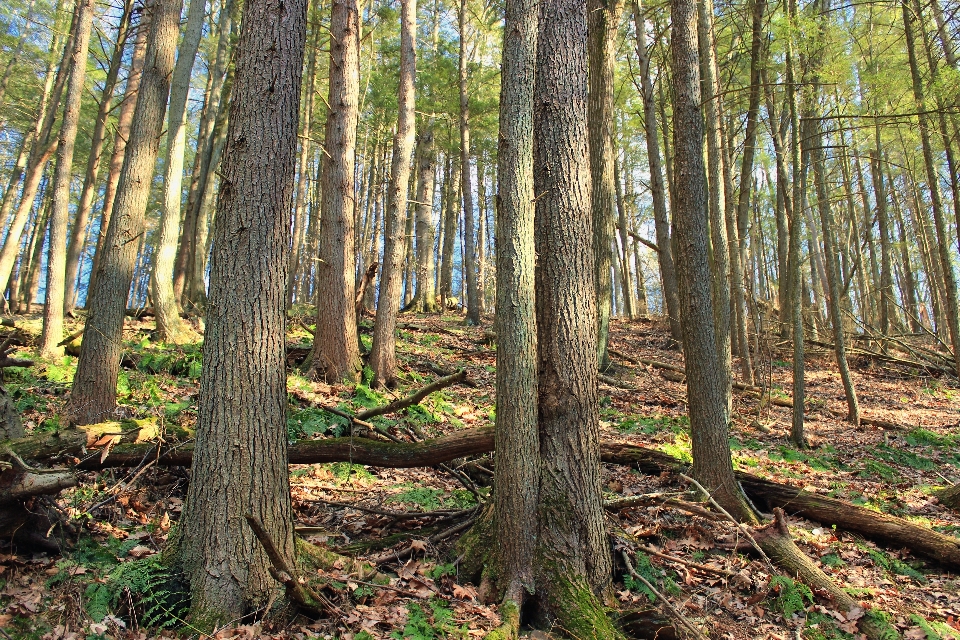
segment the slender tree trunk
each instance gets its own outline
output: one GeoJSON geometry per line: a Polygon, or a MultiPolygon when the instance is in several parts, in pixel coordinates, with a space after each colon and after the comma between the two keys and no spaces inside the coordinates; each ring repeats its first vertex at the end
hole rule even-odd
{"type": "Polygon", "coordinates": [[[446,175],[446,184],[448,195],[443,221],[443,239],[441,255],[441,269],[439,291],[441,302],[440,312],[445,312],[453,296],[452,284],[453,264],[453,259],[457,227],[459,196],[459,162],[454,158],[448,156],[448,163],[446,175]]]}
{"type": "Polygon", "coordinates": [[[463,235],[464,235],[462,268],[466,287],[466,323],[476,325],[480,324],[480,314],[479,293],[476,268],[476,235],[473,197],[472,176],[470,161],[470,119],[466,25],[466,17],[467,9],[466,0],[461,0],[459,10],[459,70],[461,159],[460,164],[461,191],[464,216],[463,235]]]}
{"type": "Polygon", "coordinates": [[[614,173],[615,154],[613,137],[614,117],[614,60],[619,24],[623,8],[623,0],[588,0],[588,24],[589,100],[588,117],[590,141],[590,164],[592,185],[592,203],[594,246],[594,270],[598,320],[598,365],[602,370],[609,366],[607,348],[613,292],[611,278],[615,196],[614,173]]]}
{"type": "Polygon", "coordinates": [[[105,81],[98,112],[91,138],[90,151],[82,189],[74,220],[68,247],[65,282],[66,290],[65,313],[70,314],[76,306],[80,287],[77,278],[81,266],[82,254],[87,238],[87,229],[94,199],[98,189],[98,178],[106,132],[107,119],[112,108],[113,96],[123,59],[127,41],[133,4],[132,0],[125,0],[105,81]]]}
{"type": "Polygon", "coordinates": [[[116,389],[122,342],[123,321],[137,257],[137,241],[144,232],[144,221],[164,119],[176,46],[181,5],[180,0],[158,0],[154,5],[139,93],[118,184],[116,201],[105,241],[95,289],[91,293],[88,316],[70,399],[64,412],[74,424],[88,424],[104,420],[114,412],[116,404],[116,389]]]}
{"type": "Polygon", "coordinates": [[[117,120],[115,137],[102,201],[97,242],[86,292],[86,306],[89,310],[91,295],[95,288],[97,275],[104,251],[105,240],[112,216],[120,176],[123,165],[132,122],[138,97],[146,53],[147,39],[152,19],[154,2],[150,2],[143,10],[137,31],[123,98],[117,120]]]}
{"type": "Polygon", "coordinates": [[[47,199],[38,212],[32,239],[25,249],[24,257],[29,258],[29,262],[21,266],[24,278],[24,282],[21,286],[22,293],[18,312],[22,314],[33,314],[33,304],[37,301],[39,290],[43,249],[47,233],[52,199],[47,199]]]}
{"type": "Polygon", "coordinates": [[[406,211],[411,159],[415,138],[414,98],[416,15],[416,0],[401,0],[401,69],[398,96],[399,110],[397,130],[394,140],[387,210],[384,216],[384,251],[372,348],[369,361],[374,373],[373,384],[394,386],[396,376],[396,324],[402,275],[401,252],[403,248],[402,223],[406,211]]]}
{"type": "Polygon", "coordinates": [[[417,307],[420,312],[429,313],[435,312],[437,308],[434,287],[435,272],[434,249],[435,238],[433,218],[433,206],[436,177],[436,153],[434,145],[434,137],[433,122],[431,118],[421,136],[421,150],[419,158],[419,189],[417,197],[416,242],[417,275],[416,280],[416,293],[417,307]]]}
{"type": "Polygon", "coordinates": [[[541,616],[555,619],[572,637],[613,637],[614,633],[597,597],[609,589],[612,567],[600,497],[599,430],[597,382],[597,326],[588,131],[587,8],[581,0],[549,0],[540,2],[534,110],[534,193],[545,194],[536,200],[535,247],[538,258],[536,266],[539,434],[541,465],[539,481],[539,535],[534,570],[541,616]]]}
{"type": "Polygon", "coordinates": [[[43,327],[38,351],[42,357],[50,358],[62,355],[64,349],[57,344],[63,339],[63,317],[65,301],[65,279],[67,252],[67,236],[73,156],[79,123],[80,109],[86,75],[87,58],[94,11],[94,0],[77,0],[77,14],[72,51],[70,57],[70,76],[67,86],[57,153],[57,165],[54,173],[48,249],[47,272],[43,327]]]}
{"type": "Polygon", "coordinates": [[[650,173],[650,185],[654,211],[654,222],[658,249],[658,259],[666,314],[669,319],[672,337],[678,344],[682,342],[682,332],[679,297],[675,262],[670,232],[670,215],[668,211],[657,129],[656,104],[650,70],[650,58],[647,47],[645,27],[640,10],[640,2],[634,2],[633,9],[638,58],[640,65],[641,85],[644,110],[644,122],[646,143],[650,173]]]}
{"type": "Polygon", "coordinates": [[[324,181],[321,200],[320,252],[317,267],[317,335],[313,349],[313,366],[327,381],[358,380],[361,369],[355,310],[355,244],[354,213],[356,203],[355,166],[360,85],[359,68],[359,11],[355,0],[334,0],[331,5],[330,40],[330,71],[328,107],[324,144],[326,151],[322,160],[324,181]]]}
{"type": "MultiPolygon", "coordinates": [[[[617,227],[619,238],[618,268],[621,274],[620,280],[625,314],[629,320],[634,318],[634,310],[633,295],[631,289],[631,280],[629,241],[629,233],[626,209],[623,196],[623,189],[620,172],[620,166],[614,154],[614,180],[617,214],[617,227]]],[[[646,309],[640,314],[646,316],[646,309]]]]}
{"type": "Polygon", "coordinates": [[[930,193],[941,266],[946,292],[945,314],[947,318],[955,365],[958,376],[960,376],[960,308],[958,308],[958,287],[951,256],[951,248],[954,246],[949,236],[941,199],[938,174],[934,165],[933,154],[929,138],[930,122],[925,114],[927,108],[916,53],[914,29],[913,22],[915,9],[910,6],[909,0],[903,0],[902,7],[907,49],[913,84],[913,90],[919,118],[924,161],[927,174],[928,189],[930,193]]]}
{"type": "Polygon", "coordinates": [[[151,289],[154,305],[158,336],[161,341],[177,344],[194,340],[194,332],[181,320],[179,302],[172,287],[178,239],[182,225],[182,184],[184,157],[186,146],[186,102],[189,91],[192,71],[201,37],[206,4],[205,0],[190,0],[181,44],[171,82],[167,129],[167,142],[165,159],[164,196],[155,248],[156,252],[151,282],[151,289]]]}
{"type": "Polygon", "coordinates": [[[226,622],[261,609],[272,600],[277,586],[269,571],[271,563],[244,517],[249,514],[258,519],[288,566],[295,566],[296,557],[287,463],[285,332],[290,216],[296,165],[298,120],[308,3],[304,0],[246,0],[237,52],[236,73],[215,223],[211,283],[204,341],[197,437],[190,484],[179,529],[178,558],[190,583],[193,610],[226,622]]]}
{"type": "Polygon", "coordinates": [[[728,439],[728,408],[729,368],[724,368],[718,350],[708,250],[710,239],[707,223],[708,198],[703,149],[704,137],[697,27],[698,19],[695,0],[672,0],[672,66],[674,89],[674,174],[684,186],[674,194],[674,220],[676,227],[684,336],[683,345],[688,387],[698,391],[688,395],[695,477],[712,492],[717,501],[733,513],[739,514],[749,510],[734,478],[728,439]]]}
{"type": "MultiPolygon", "coordinates": [[[[898,242],[901,254],[901,261],[905,280],[902,298],[905,302],[906,310],[909,317],[908,322],[911,331],[920,332],[922,328],[919,320],[920,316],[919,312],[916,279],[911,262],[908,239],[908,234],[902,210],[903,206],[896,190],[892,189],[895,218],[898,230],[898,242]]],[[[893,185],[893,177],[888,175],[888,183],[893,185]]]]}

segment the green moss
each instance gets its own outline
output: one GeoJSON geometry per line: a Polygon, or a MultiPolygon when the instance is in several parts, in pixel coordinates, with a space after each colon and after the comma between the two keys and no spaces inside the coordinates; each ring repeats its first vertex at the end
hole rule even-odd
{"type": "Polygon", "coordinates": [[[605,609],[597,597],[582,579],[573,579],[559,571],[554,573],[552,583],[549,587],[549,596],[551,613],[556,616],[557,627],[575,640],[600,639],[618,639],[622,637],[615,628],[605,609]]]}
{"type": "Polygon", "coordinates": [[[502,621],[501,625],[489,633],[485,636],[486,640],[516,640],[518,636],[520,621],[520,610],[516,603],[512,601],[504,601],[499,608],[499,612],[502,621]]]}

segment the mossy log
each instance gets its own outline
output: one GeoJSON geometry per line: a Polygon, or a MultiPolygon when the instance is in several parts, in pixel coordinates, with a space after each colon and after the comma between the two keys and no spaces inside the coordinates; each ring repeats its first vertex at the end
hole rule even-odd
{"type": "MultiPolygon", "coordinates": [[[[960,540],[899,518],[738,471],[737,477],[746,493],[756,505],[768,511],[778,506],[794,514],[902,548],[906,548],[946,566],[960,569],[960,540]]],[[[356,464],[394,468],[429,467],[463,457],[491,452],[494,446],[493,428],[479,428],[466,430],[416,443],[398,443],[355,437],[336,438],[298,442],[288,448],[288,461],[294,465],[350,461],[356,464]]],[[[646,473],[686,471],[688,464],[663,452],[639,446],[614,442],[605,442],[600,446],[603,462],[628,465],[646,473]]],[[[4,449],[8,446],[25,459],[43,459],[62,453],[77,453],[88,437],[86,432],[67,432],[37,436],[0,444],[0,461],[5,459],[4,449]]],[[[143,441],[115,444],[103,460],[100,455],[89,456],[77,466],[81,469],[138,466],[157,444],[143,441]]],[[[192,444],[171,445],[165,444],[156,455],[158,464],[188,466],[192,460],[192,444]]],[[[139,431],[124,434],[125,440],[141,438],[145,432],[139,431]]]]}

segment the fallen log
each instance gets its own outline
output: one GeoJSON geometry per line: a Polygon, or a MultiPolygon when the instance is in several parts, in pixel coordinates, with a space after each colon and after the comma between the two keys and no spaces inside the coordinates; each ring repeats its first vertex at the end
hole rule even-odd
{"type": "MultiPolygon", "coordinates": [[[[760,508],[770,511],[777,506],[792,514],[888,543],[896,548],[906,548],[950,567],[960,568],[960,540],[891,515],[876,512],[845,502],[737,471],[737,477],[747,495],[760,508]]],[[[494,445],[493,428],[475,428],[415,443],[399,443],[356,437],[345,437],[299,442],[288,447],[288,461],[292,464],[343,462],[391,468],[431,467],[462,457],[492,452],[494,445]]],[[[606,463],[628,465],[647,474],[686,472],[689,464],[655,449],[610,441],[601,443],[601,458],[606,463]]],[[[155,447],[154,443],[115,443],[107,456],[92,455],[75,466],[80,469],[92,470],[113,467],[134,467],[140,464],[145,454],[155,447]]],[[[157,465],[189,466],[192,460],[193,444],[167,445],[158,453],[157,465]]],[[[55,445],[40,445],[26,437],[31,451],[54,451],[64,443],[86,441],[84,437],[46,436],[55,441],[55,445]]],[[[9,441],[8,445],[22,457],[28,458],[18,441],[9,441]]]]}

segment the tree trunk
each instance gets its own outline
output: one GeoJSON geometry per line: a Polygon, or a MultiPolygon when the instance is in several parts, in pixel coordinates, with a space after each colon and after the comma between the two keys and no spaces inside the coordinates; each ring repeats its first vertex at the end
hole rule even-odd
{"type": "Polygon", "coordinates": [[[441,313],[446,311],[453,298],[452,282],[453,268],[453,258],[458,218],[457,214],[459,199],[459,162],[448,154],[445,176],[445,186],[447,191],[446,206],[443,218],[443,236],[439,285],[440,309],[441,313]]]}
{"type": "Polygon", "coordinates": [[[86,308],[90,308],[92,293],[96,287],[96,279],[104,251],[104,245],[112,216],[121,171],[123,165],[132,122],[139,92],[146,52],[147,39],[154,10],[152,2],[144,8],[141,15],[133,50],[123,98],[117,120],[115,137],[102,202],[97,242],[86,292],[86,308]]]}
{"type": "Polygon", "coordinates": [[[23,257],[29,259],[28,263],[21,259],[21,269],[23,280],[21,287],[21,298],[18,313],[27,314],[33,313],[32,306],[38,298],[41,270],[42,254],[48,227],[49,217],[52,200],[46,199],[37,214],[32,238],[30,243],[24,248],[23,257]]]}
{"type": "Polygon", "coordinates": [[[435,268],[434,251],[435,236],[433,217],[434,192],[436,180],[436,153],[434,145],[434,134],[433,121],[430,119],[421,137],[421,150],[419,158],[419,189],[417,197],[416,222],[416,255],[417,263],[416,292],[417,308],[420,312],[429,313],[436,312],[437,306],[434,291],[435,268]]]}
{"type": "Polygon", "coordinates": [[[471,166],[470,161],[470,119],[466,30],[466,17],[467,9],[466,0],[461,0],[459,10],[459,86],[460,108],[460,167],[461,191],[464,216],[463,235],[463,258],[461,262],[466,291],[466,324],[480,325],[480,314],[479,293],[476,268],[476,237],[471,166]]]}
{"type": "Polygon", "coordinates": [[[407,206],[411,159],[415,138],[414,96],[416,16],[416,0],[402,0],[401,15],[400,80],[398,94],[399,111],[397,130],[394,141],[387,209],[384,216],[384,252],[372,348],[369,361],[374,373],[373,385],[394,386],[396,376],[396,324],[402,275],[401,253],[403,248],[402,227],[407,206]]]}
{"type": "Polygon", "coordinates": [[[45,302],[42,333],[38,350],[42,357],[50,358],[62,355],[63,349],[58,345],[63,337],[63,318],[65,299],[65,278],[67,254],[67,237],[73,157],[79,122],[81,102],[86,75],[87,58],[94,11],[94,0],[77,0],[77,14],[70,60],[70,76],[67,86],[57,153],[57,165],[54,173],[49,235],[45,302]]]}
{"type": "Polygon", "coordinates": [[[158,0],[154,6],[138,98],[131,125],[129,138],[118,182],[116,199],[97,274],[96,288],[91,294],[88,315],[71,396],[64,411],[70,421],[78,425],[102,421],[114,411],[116,404],[116,388],[122,343],[123,320],[137,256],[137,241],[144,232],[144,219],[153,177],[168,95],[179,26],[181,0],[158,0]]]}
{"type": "Polygon", "coordinates": [[[908,55],[913,83],[913,90],[919,118],[923,154],[935,225],[941,266],[946,292],[945,314],[947,319],[957,375],[960,376],[960,308],[958,308],[958,287],[951,256],[951,249],[954,245],[949,237],[941,199],[938,174],[934,165],[933,154],[929,138],[930,125],[925,114],[927,108],[916,54],[913,22],[915,9],[909,7],[909,0],[903,0],[902,7],[908,55]]]}
{"type": "Polygon", "coordinates": [[[614,119],[614,59],[620,19],[623,8],[623,0],[588,0],[588,25],[589,99],[588,110],[590,165],[592,188],[592,209],[595,289],[597,298],[598,364],[602,371],[610,364],[607,349],[613,293],[611,278],[615,196],[614,169],[615,156],[613,135],[614,119]]]}
{"type": "Polygon", "coordinates": [[[324,181],[321,197],[319,255],[317,266],[317,331],[313,349],[313,366],[328,382],[357,381],[361,370],[355,311],[355,268],[356,258],[354,250],[355,166],[360,83],[359,72],[359,11],[355,0],[334,0],[331,6],[331,23],[329,95],[324,144],[326,153],[322,160],[324,181]]]}
{"type": "Polygon", "coordinates": [[[184,156],[186,145],[186,103],[190,87],[192,70],[201,38],[206,4],[205,0],[190,0],[184,32],[171,82],[167,127],[167,141],[165,158],[164,195],[156,242],[154,265],[151,281],[151,290],[155,309],[158,337],[162,341],[175,344],[185,343],[195,339],[194,332],[181,320],[179,302],[174,293],[173,282],[177,243],[182,226],[181,222],[182,186],[184,156]]]}
{"type": "Polygon", "coordinates": [[[306,33],[306,0],[248,0],[244,5],[222,178],[215,224],[210,293],[204,343],[197,441],[189,488],[179,529],[178,558],[191,585],[193,611],[226,623],[265,606],[278,586],[269,573],[270,561],[242,517],[249,514],[258,518],[288,565],[293,567],[295,558],[292,510],[286,464],[286,380],[284,343],[290,212],[296,160],[299,104],[306,33]]]}
{"type": "Polygon", "coordinates": [[[588,129],[587,8],[581,0],[551,0],[540,3],[534,110],[534,193],[541,194],[535,206],[536,293],[540,465],[538,514],[539,532],[534,570],[538,586],[537,601],[541,618],[554,619],[573,637],[613,637],[613,630],[597,599],[610,588],[612,566],[601,503],[598,399],[597,390],[597,325],[588,129]]]}
{"type": "Polygon", "coordinates": [[[641,84],[644,110],[644,120],[646,144],[650,171],[650,185],[653,202],[655,231],[659,250],[657,254],[665,303],[665,312],[669,319],[672,337],[678,344],[682,342],[682,330],[678,286],[670,228],[670,214],[668,210],[660,153],[654,92],[650,71],[650,58],[646,43],[645,23],[642,19],[639,2],[634,2],[633,9],[638,58],[640,65],[641,84]]]}
{"type": "Polygon", "coordinates": [[[708,248],[710,239],[707,224],[707,188],[703,156],[704,130],[701,102],[696,2],[692,0],[672,0],[672,66],[674,86],[674,175],[684,186],[674,194],[674,220],[677,236],[681,313],[684,331],[683,344],[689,393],[688,398],[695,477],[712,493],[719,503],[738,516],[750,511],[734,479],[728,439],[729,408],[726,391],[730,388],[729,369],[723,366],[717,343],[708,248]]]}
{"type": "Polygon", "coordinates": [[[65,282],[66,290],[65,313],[71,313],[76,306],[80,287],[77,277],[81,267],[82,255],[87,239],[87,230],[90,214],[98,188],[98,177],[106,134],[107,120],[113,105],[113,97],[129,34],[130,21],[133,8],[133,0],[125,0],[106,77],[93,132],[91,136],[90,150],[82,189],[75,216],[68,247],[65,282]]]}
{"type": "MultiPolygon", "coordinates": [[[[614,154],[614,182],[616,201],[619,250],[618,256],[619,262],[617,266],[620,274],[621,291],[624,303],[624,313],[629,320],[635,317],[630,264],[629,235],[626,207],[623,195],[623,187],[621,177],[620,164],[614,154]]],[[[648,311],[644,308],[639,315],[646,315],[648,311]]]]}
{"type": "Polygon", "coordinates": [[[494,515],[497,525],[497,552],[500,586],[505,606],[520,609],[527,595],[535,590],[533,567],[537,533],[536,512],[539,495],[538,485],[540,470],[537,407],[537,335],[535,297],[535,250],[530,238],[534,238],[533,111],[537,32],[537,0],[510,0],[506,3],[497,163],[500,190],[497,195],[496,259],[497,281],[496,325],[498,333],[497,356],[497,395],[495,476],[494,515]]]}

